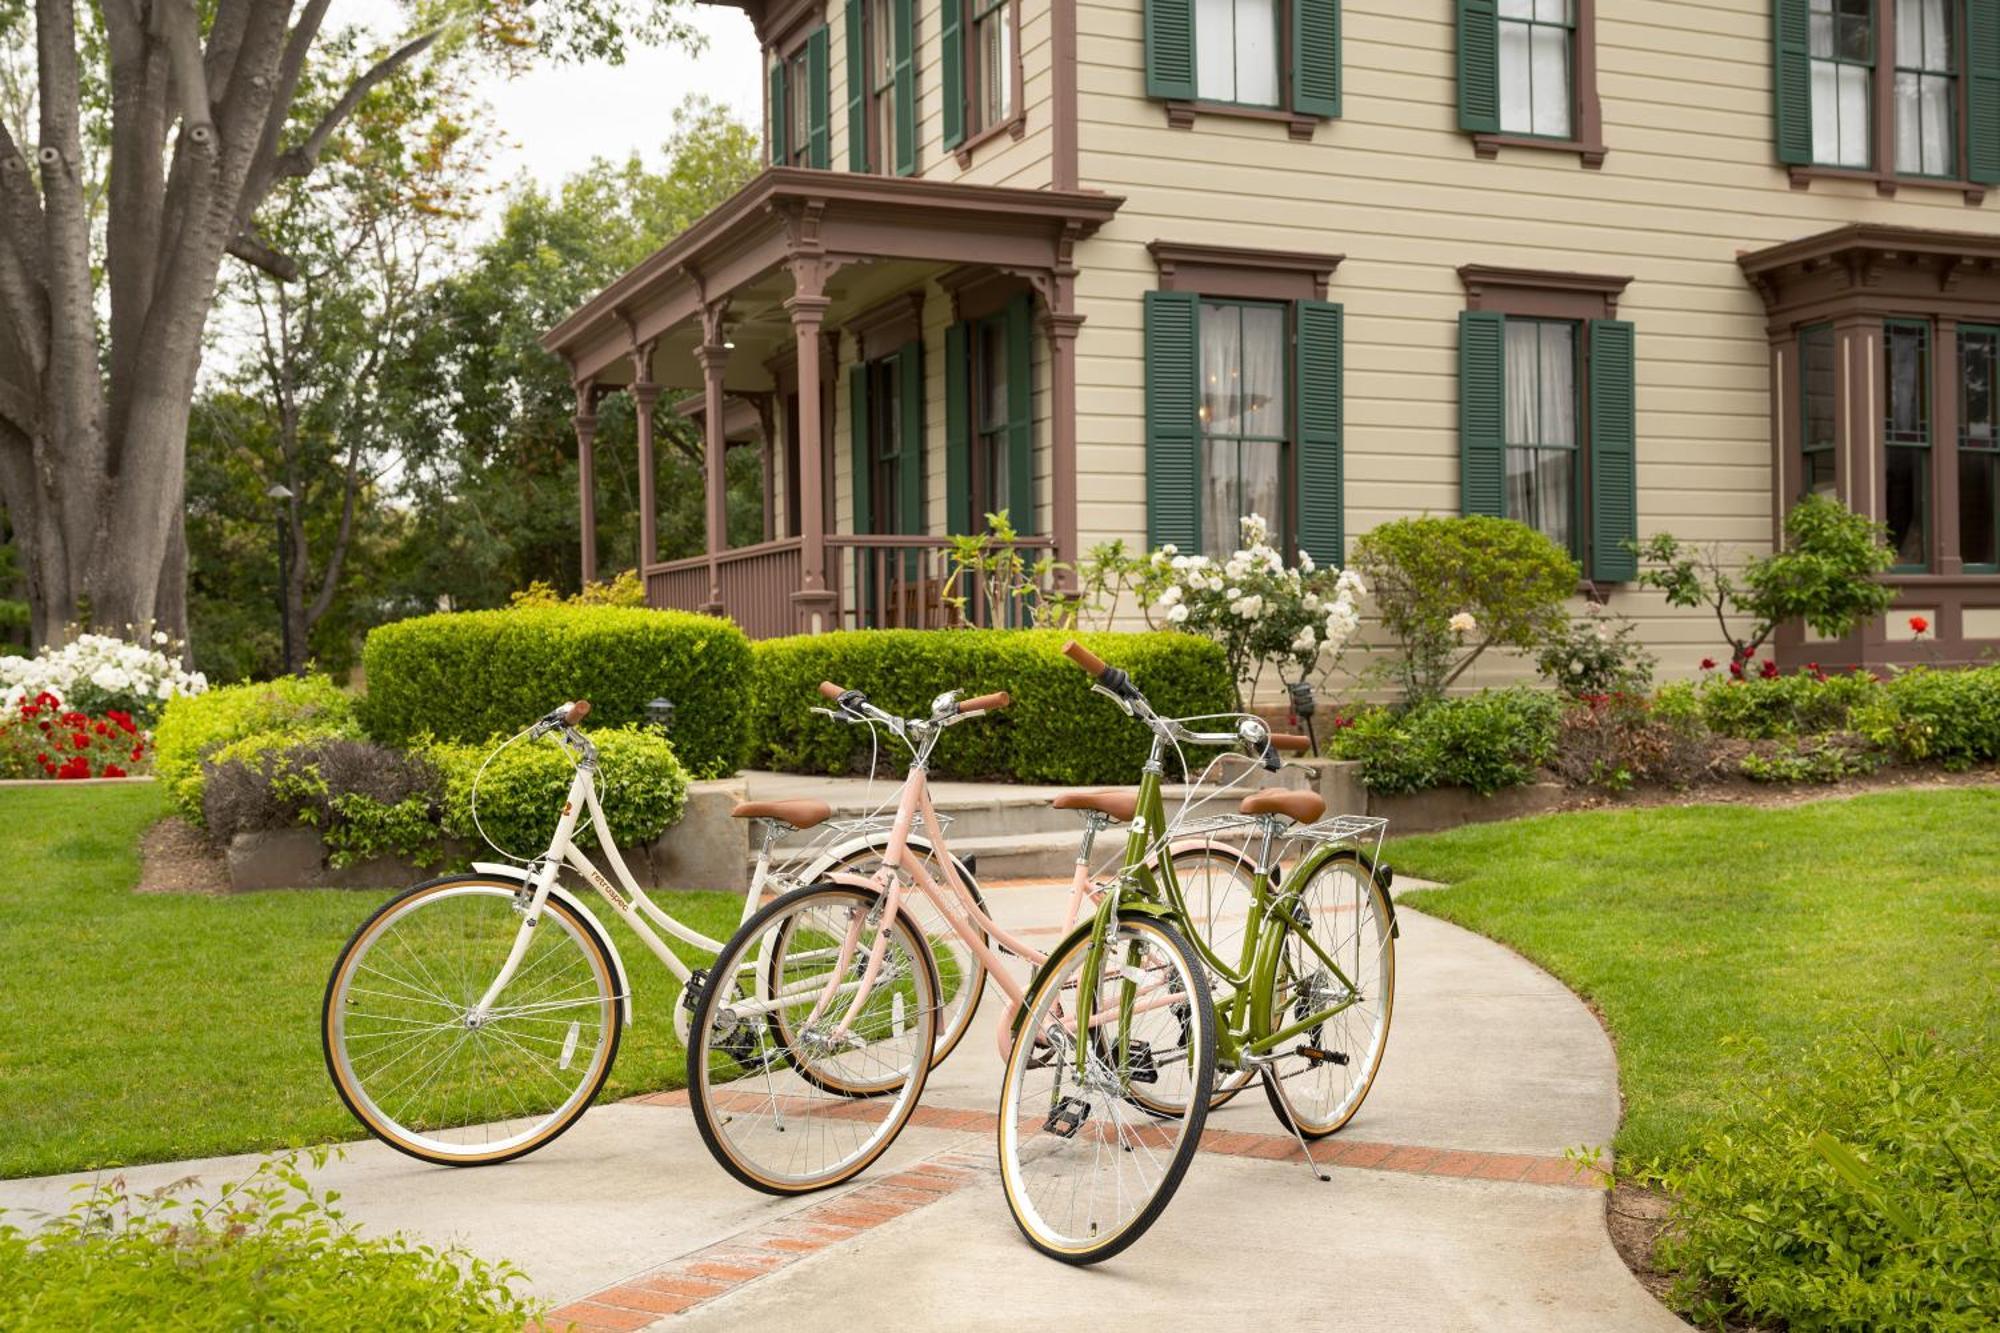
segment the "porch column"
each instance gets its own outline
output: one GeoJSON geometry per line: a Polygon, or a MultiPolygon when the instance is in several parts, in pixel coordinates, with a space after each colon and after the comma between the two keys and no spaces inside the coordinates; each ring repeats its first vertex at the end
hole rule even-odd
{"type": "Polygon", "coordinates": [[[594,439],[597,426],[595,384],[592,379],[576,382],[576,412],[573,419],[578,445],[578,482],[580,513],[581,575],[585,584],[595,581],[597,574],[596,534],[594,492],[594,439]]]}
{"type": "Polygon", "coordinates": [[[777,483],[778,451],[774,428],[774,394],[764,393],[756,396],[755,404],[759,419],[761,468],[764,480],[762,537],[766,542],[779,537],[777,498],[777,483]]]}
{"type": "Polygon", "coordinates": [[[800,632],[817,633],[833,627],[834,597],[827,580],[821,405],[821,324],[831,300],[823,293],[823,278],[816,267],[796,266],[797,292],[785,302],[792,319],[796,343],[800,452],[801,584],[793,597],[800,632]]]}
{"type": "Polygon", "coordinates": [[[703,308],[703,342],[696,353],[704,378],[706,555],[708,560],[709,594],[703,610],[710,614],[725,614],[719,575],[719,558],[727,542],[726,452],[727,448],[723,381],[729,355],[722,324],[726,304],[720,302],[703,308]]]}
{"type": "Polygon", "coordinates": [[[660,395],[660,388],[651,378],[653,343],[635,349],[632,355],[634,378],[630,391],[634,404],[636,426],[640,525],[638,566],[641,585],[645,585],[651,567],[658,562],[654,407],[660,395]]]}
{"type": "Polygon", "coordinates": [[[1043,319],[1050,352],[1051,504],[1051,532],[1056,542],[1056,559],[1071,565],[1079,556],[1077,477],[1076,392],[1076,341],[1084,316],[1071,312],[1048,312],[1043,319]]]}

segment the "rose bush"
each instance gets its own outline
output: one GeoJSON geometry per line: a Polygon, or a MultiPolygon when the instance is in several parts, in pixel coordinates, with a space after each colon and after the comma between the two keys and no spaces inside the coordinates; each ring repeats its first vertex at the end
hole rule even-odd
{"type": "Polygon", "coordinates": [[[1204,555],[1185,555],[1170,543],[1152,553],[1145,588],[1157,616],[1170,628],[1205,636],[1222,645],[1237,689],[1239,709],[1253,696],[1265,668],[1273,669],[1286,684],[1331,672],[1361,624],[1357,603],[1367,592],[1358,573],[1318,568],[1304,551],[1292,567],[1270,543],[1266,520],[1253,514],[1241,520],[1244,545],[1220,563],[1204,555]]]}
{"type": "Polygon", "coordinates": [[[54,694],[44,691],[14,703],[0,719],[0,777],[72,779],[131,776],[150,767],[150,740],[129,712],[112,708],[97,716],[64,707],[54,694]]]}
{"type": "Polygon", "coordinates": [[[82,633],[59,645],[50,644],[34,657],[0,656],[0,705],[9,710],[45,694],[54,697],[66,708],[101,716],[114,709],[131,715],[142,725],[151,724],[169,698],[200,693],[208,687],[203,674],[185,670],[179,661],[183,645],[156,630],[147,641],[135,642],[100,634],[82,633]]]}

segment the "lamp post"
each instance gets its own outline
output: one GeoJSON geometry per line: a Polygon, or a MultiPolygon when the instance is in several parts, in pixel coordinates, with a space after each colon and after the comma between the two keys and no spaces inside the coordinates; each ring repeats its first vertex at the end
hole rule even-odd
{"type": "Polygon", "coordinates": [[[277,602],[280,615],[283,674],[291,674],[293,658],[292,629],[289,611],[289,587],[291,558],[288,517],[285,504],[294,498],[294,493],[282,484],[273,484],[264,494],[273,501],[276,518],[279,579],[277,602]]]}

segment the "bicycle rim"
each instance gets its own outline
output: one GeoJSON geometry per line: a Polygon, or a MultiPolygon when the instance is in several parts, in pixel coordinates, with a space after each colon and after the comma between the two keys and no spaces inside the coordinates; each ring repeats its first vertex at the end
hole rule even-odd
{"type": "Polygon", "coordinates": [[[582,917],[552,898],[513,977],[481,1024],[468,1025],[467,1017],[502,967],[520,924],[513,883],[452,879],[419,886],[385,906],[358,929],[333,969],[324,1000],[322,1034],[328,1069],[345,1104],[375,1136],[410,1155],[441,1164],[472,1165],[513,1159],[548,1143],[582,1114],[610,1071],[622,1026],[615,972],[602,944],[582,917]]]}
{"type": "Polygon", "coordinates": [[[928,954],[905,917],[892,926],[877,977],[851,1024],[845,1023],[867,955],[878,934],[880,896],[871,890],[827,885],[793,891],[761,909],[726,945],[696,1010],[688,1065],[690,1100],[701,1135],[718,1162],[739,1180],[765,1192],[794,1195],[835,1185],[862,1171],[893,1143],[920,1098],[935,1041],[937,984],[928,954]]]}
{"type": "Polygon", "coordinates": [[[1025,1002],[1026,1016],[1009,1057],[1000,1111],[999,1150],[1003,1183],[1016,1223],[1036,1250],[1074,1264],[1095,1263],[1114,1256],[1142,1236],[1169,1203],[1199,1143],[1214,1079],[1214,1012],[1205,974],[1191,948],[1169,924],[1145,916],[1121,920],[1089,1010],[1107,1030],[1103,1040],[1087,1041],[1086,1068],[1079,1079],[1074,1043],[1075,1016],[1084,1012],[1080,988],[1091,937],[1082,934],[1042,968],[1025,1002]],[[1179,1119],[1158,1120],[1134,1104],[1129,1091],[1136,1082],[1151,1082],[1162,1098],[1193,1108],[1179,1119]],[[1185,1021],[1176,1012],[1176,993],[1190,997],[1185,1021]]]}

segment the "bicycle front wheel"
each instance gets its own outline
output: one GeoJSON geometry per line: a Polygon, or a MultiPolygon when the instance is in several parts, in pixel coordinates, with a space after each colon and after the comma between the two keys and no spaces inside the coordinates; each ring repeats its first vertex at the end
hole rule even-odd
{"type": "Polygon", "coordinates": [[[484,1017],[473,1010],[502,967],[522,925],[513,882],[466,874],[432,881],[398,895],[359,927],[335,963],[323,1001],[322,1038],[327,1067],[341,1099],[371,1133],[399,1151],[435,1164],[476,1165],[512,1160],[547,1144],[582,1116],[610,1073],[621,1034],[622,1011],[609,951],[585,917],[556,897],[549,898],[515,974],[484,1017]]]}
{"type": "Polygon", "coordinates": [[[1023,1004],[1025,1015],[1007,1064],[1000,1111],[999,1157],[1008,1204],[1024,1236],[1039,1252],[1075,1265],[1099,1262],[1127,1249],[1157,1220],[1177,1188],[1200,1141],[1215,1076],[1215,1016],[1205,971],[1187,941],[1167,922],[1137,915],[1120,920],[1094,983],[1087,975],[1093,932],[1076,936],[1040,969],[1023,1004]],[[1159,1102],[1188,1108],[1176,1119],[1157,1119],[1135,1103],[1131,1089],[1144,1084],[1159,1102]]]}
{"type": "Polygon", "coordinates": [[[1320,866],[1300,889],[1291,920],[1273,927],[1286,931],[1271,991],[1260,1000],[1261,1033],[1279,1032],[1329,1010],[1338,1010],[1277,1045],[1265,1073],[1266,1092],[1277,1116],[1307,1139],[1325,1138],[1349,1122],[1369,1093],[1385,1052],[1394,999],[1395,967],[1392,907],[1363,859],[1352,852],[1341,852],[1320,866]]]}
{"type": "Polygon", "coordinates": [[[724,947],[695,1010],[688,1061],[690,1105],[705,1145],[732,1177],[767,1193],[791,1196],[836,1185],[864,1170],[894,1142],[921,1097],[936,1037],[938,982],[921,930],[900,912],[883,937],[882,896],[870,889],[827,884],[792,891],[760,909],[724,947]],[[883,953],[869,978],[870,955],[880,938],[883,953]]]}

